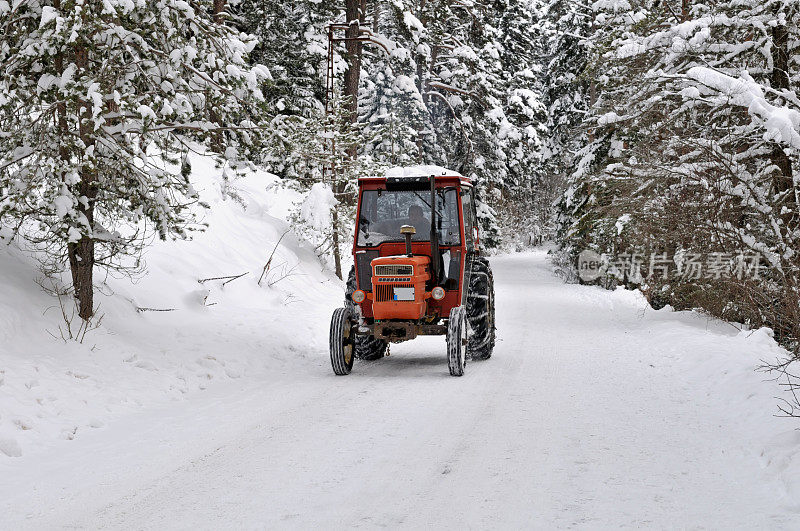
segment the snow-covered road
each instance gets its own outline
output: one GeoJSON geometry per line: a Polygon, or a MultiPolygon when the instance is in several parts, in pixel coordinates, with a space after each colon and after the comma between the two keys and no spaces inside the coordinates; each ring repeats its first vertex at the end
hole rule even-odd
{"type": "MultiPolygon", "coordinates": [[[[709,322],[694,314],[647,310],[634,293],[568,285],[553,276],[543,251],[494,259],[500,340],[491,361],[469,363],[463,379],[448,376],[443,338],[426,338],[393,347],[388,359],[358,363],[349,377],[333,377],[324,350],[283,365],[272,380],[233,382],[210,389],[196,398],[145,411],[91,433],[37,458],[36,469],[22,463],[0,482],[0,527],[205,528],[415,527],[538,528],[798,528],[800,500],[792,500],[779,474],[762,455],[758,431],[787,421],[770,417],[772,404],[747,354],[747,341],[728,325],[709,322]]],[[[319,322],[319,335],[327,335],[327,322],[319,322]]]]}

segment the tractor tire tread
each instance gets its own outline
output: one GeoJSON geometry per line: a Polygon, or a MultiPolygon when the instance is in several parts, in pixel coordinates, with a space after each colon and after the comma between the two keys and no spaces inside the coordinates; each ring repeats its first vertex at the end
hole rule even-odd
{"type": "MultiPolygon", "coordinates": [[[[354,356],[358,359],[366,361],[373,361],[378,360],[384,357],[387,347],[387,342],[383,340],[370,336],[359,335],[354,338],[354,356]]],[[[356,313],[356,304],[352,299],[352,294],[356,289],[356,279],[355,266],[351,266],[346,285],[345,300],[345,307],[351,310],[351,315],[356,313]]]]}
{"type": "Polygon", "coordinates": [[[472,333],[469,342],[470,351],[473,359],[489,359],[492,355],[496,337],[495,322],[494,293],[493,275],[488,260],[481,256],[476,256],[470,262],[470,273],[466,308],[467,316],[472,333]]]}
{"type": "Polygon", "coordinates": [[[449,315],[447,334],[446,338],[447,348],[448,367],[451,376],[463,376],[468,356],[469,344],[468,340],[465,345],[462,339],[465,332],[463,328],[467,327],[466,313],[463,306],[459,306],[452,309],[449,315]]]}
{"type": "Polygon", "coordinates": [[[329,340],[329,346],[332,369],[336,375],[346,375],[351,372],[353,364],[353,357],[348,363],[345,357],[342,339],[344,335],[345,326],[350,326],[350,312],[348,308],[337,308],[333,313],[331,320],[329,340]]]}

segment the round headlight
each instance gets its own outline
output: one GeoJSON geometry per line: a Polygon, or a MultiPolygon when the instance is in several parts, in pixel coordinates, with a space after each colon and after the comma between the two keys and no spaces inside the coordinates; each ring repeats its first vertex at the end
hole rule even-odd
{"type": "Polygon", "coordinates": [[[353,292],[352,296],[351,296],[353,301],[357,303],[362,303],[366,298],[366,293],[362,290],[357,290],[353,292]]]}
{"type": "Polygon", "coordinates": [[[433,299],[438,301],[443,299],[445,295],[445,290],[441,287],[438,286],[433,288],[431,295],[433,299]]]}

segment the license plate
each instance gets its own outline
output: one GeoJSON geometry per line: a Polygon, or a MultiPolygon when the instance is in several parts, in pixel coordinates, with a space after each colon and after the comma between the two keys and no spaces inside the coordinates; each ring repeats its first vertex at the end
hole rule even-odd
{"type": "Polygon", "coordinates": [[[413,287],[394,287],[394,301],[415,301],[415,293],[413,287]]]}

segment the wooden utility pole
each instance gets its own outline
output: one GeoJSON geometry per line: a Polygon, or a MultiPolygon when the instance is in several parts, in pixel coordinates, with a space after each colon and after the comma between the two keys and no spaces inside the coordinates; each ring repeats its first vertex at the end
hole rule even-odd
{"type": "MultiPolygon", "coordinates": [[[[334,56],[334,45],[339,42],[344,42],[348,58],[348,66],[344,74],[343,94],[346,101],[347,119],[351,124],[356,124],[358,117],[358,88],[360,79],[361,61],[364,43],[377,44],[389,52],[384,43],[374,38],[368,26],[364,26],[366,7],[366,0],[346,0],[346,23],[332,24],[328,26],[328,57],[326,77],[326,97],[325,106],[326,116],[329,117],[335,113],[335,84],[333,64],[334,56]],[[341,30],[346,34],[341,38],[335,35],[341,30]]],[[[331,158],[323,169],[323,179],[330,182],[335,197],[342,202],[347,203],[353,199],[346,196],[346,181],[337,178],[336,157],[336,148],[333,131],[328,131],[329,135],[325,142],[331,158]]],[[[332,212],[332,241],[335,271],[339,278],[343,280],[342,262],[340,249],[339,214],[335,207],[332,212]]],[[[354,160],[357,155],[357,146],[348,146],[346,152],[347,159],[354,160]]]]}
{"type": "Polygon", "coordinates": [[[686,22],[689,18],[690,4],[690,0],[682,0],[681,5],[681,22],[686,22]]]}
{"type": "MultiPolygon", "coordinates": [[[[363,8],[366,0],[346,0],[345,47],[347,52],[348,66],[344,74],[344,83],[343,92],[347,113],[347,119],[351,123],[356,123],[358,116],[358,88],[360,79],[362,44],[359,39],[361,33],[360,28],[363,18],[363,8]]],[[[333,226],[332,239],[335,273],[339,278],[343,280],[342,262],[340,248],[339,219],[338,210],[334,208],[332,212],[332,222],[333,226]]],[[[333,89],[332,51],[334,39],[333,35],[334,27],[329,27],[329,37],[328,80],[326,111],[331,112],[333,89]]],[[[331,144],[332,156],[330,175],[333,193],[338,200],[342,202],[346,183],[336,178],[334,172],[335,144],[331,144]]],[[[357,146],[348,146],[346,152],[348,158],[352,160],[357,157],[357,146]]]]}

